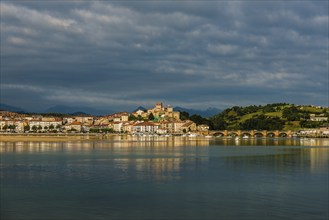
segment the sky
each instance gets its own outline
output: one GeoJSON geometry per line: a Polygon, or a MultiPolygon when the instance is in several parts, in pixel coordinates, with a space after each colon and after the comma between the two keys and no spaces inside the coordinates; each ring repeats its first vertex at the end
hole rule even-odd
{"type": "Polygon", "coordinates": [[[175,106],[199,109],[213,107],[222,109],[234,106],[258,105],[281,102],[299,104],[328,106],[328,0],[306,1],[256,1],[140,1],[136,0],[124,1],[32,1],[1,0],[1,103],[21,107],[35,112],[55,105],[86,106],[100,109],[129,110],[139,106],[152,106],[158,101],[175,106]]]}

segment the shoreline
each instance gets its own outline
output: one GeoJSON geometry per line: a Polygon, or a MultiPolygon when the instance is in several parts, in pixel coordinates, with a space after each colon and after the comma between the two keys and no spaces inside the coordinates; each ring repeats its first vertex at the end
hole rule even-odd
{"type": "MultiPolygon", "coordinates": [[[[130,134],[115,134],[111,133],[107,134],[93,133],[0,133],[0,142],[59,142],[90,141],[95,141],[108,140],[113,137],[117,137],[119,136],[126,137],[130,134]]],[[[290,137],[285,139],[329,139],[328,137],[312,137],[302,136],[300,137],[292,138],[290,137]]],[[[236,140],[233,138],[223,137],[218,139],[232,140],[236,140]]],[[[272,137],[260,137],[260,139],[266,139],[272,137]]],[[[236,141],[243,140],[240,136],[236,141]]],[[[253,137],[249,139],[254,139],[253,137]]],[[[207,138],[208,140],[212,139],[207,138]]]]}
{"type": "Polygon", "coordinates": [[[41,134],[35,133],[20,133],[12,134],[14,133],[9,133],[7,134],[0,134],[0,142],[14,142],[18,141],[31,142],[40,142],[44,141],[49,142],[57,142],[78,141],[88,141],[103,140],[108,138],[112,136],[116,136],[119,134],[72,134],[54,133],[50,133],[44,134],[46,133],[41,134]]]}

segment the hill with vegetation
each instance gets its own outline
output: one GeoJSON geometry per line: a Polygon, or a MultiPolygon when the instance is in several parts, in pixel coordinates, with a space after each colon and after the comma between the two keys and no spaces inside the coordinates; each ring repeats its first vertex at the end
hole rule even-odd
{"type": "Polygon", "coordinates": [[[222,112],[208,119],[211,123],[211,128],[215,130],[287,130],[299,130],[305,128],[316,128],[328,122],[328,117],[326,121],[317,121],[311,120],[311,117],[322,117],[322,119],[329,116],[329,108],[314,106],[306,106],[283,103],[273,103],[275,104],[259,105],[260,106],[252,105],[244,107],[236,106],[226,109],[222,112]]]}

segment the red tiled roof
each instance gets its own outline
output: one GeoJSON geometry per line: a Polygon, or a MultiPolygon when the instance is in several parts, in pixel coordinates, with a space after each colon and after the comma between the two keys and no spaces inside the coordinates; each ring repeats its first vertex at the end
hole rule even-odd
{"type": "Polygon", "coordinates": [[[140,122],[142,123],[138,123],[134,126],[156,126],[154,123],[150,122],[140,122]]]}
{"type": "Polygon", "coordinates": [[[83,125],[79,122],[75,121],[69,124],[70,125],[83,125]]]}
{"type": "Polygon", "coordinates": [[[191,122],[186,122],[186,123],[181,126],[183,127],[187,127],[193,124],[195,122],[189,121],[191,122]]]}

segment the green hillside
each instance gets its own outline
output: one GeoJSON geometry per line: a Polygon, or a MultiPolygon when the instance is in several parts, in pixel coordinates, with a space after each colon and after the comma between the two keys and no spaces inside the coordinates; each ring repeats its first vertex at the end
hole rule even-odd
{"type": "Polygon", "coordinates": [[[218,114],[210,118],[213,130],[222,130],[226,129],[231,130],[240,130],[238,129],[247,130],[299,130],[305,128],[316,128],[328,122],[329,112],[329,108],[312,106],[303,106],[284,103],[276,103],[260,106],[253,105],[244,107],[236,106],[229,108],[218,114]],[[326,121],[315,121],[314,117],[318,117],[322,120],[326,119],[326,121]]]}

